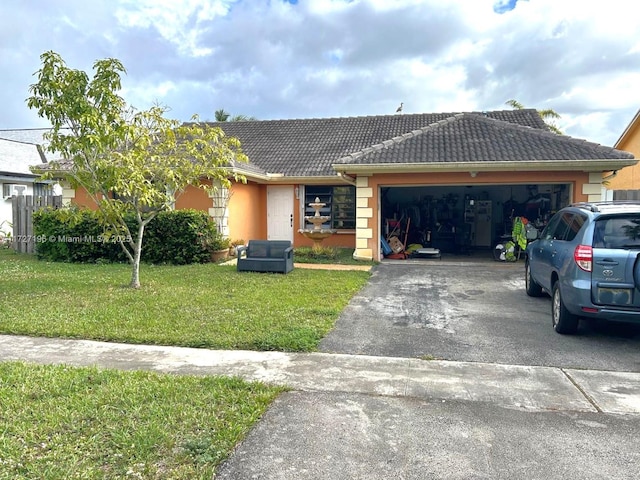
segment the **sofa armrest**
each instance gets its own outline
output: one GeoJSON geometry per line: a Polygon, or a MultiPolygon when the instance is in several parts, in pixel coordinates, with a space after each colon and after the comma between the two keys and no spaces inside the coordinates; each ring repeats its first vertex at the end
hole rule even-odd
{"type": "Polygon", "coordinates": [[[293,247],[289,247],[284,250],[284,258],[288,259],[291,258],[292,258],[293,252],[293,247]]]}
{"type": "Polygon", "coordinates": [[[247,247],[248,246],[242,245],[236,247],[236,257],[239,258],[241,257],[243,253],[244,253],[246,257],[247,247]]]}

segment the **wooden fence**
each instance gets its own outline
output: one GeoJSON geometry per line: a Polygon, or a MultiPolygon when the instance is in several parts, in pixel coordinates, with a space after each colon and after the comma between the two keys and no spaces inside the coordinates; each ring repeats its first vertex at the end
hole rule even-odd
{"type": "Polygon", "coordinates": [[[640,190],[613,190],[613,200],[640,200],[640,190]]]}
{"type": "Polygon", "coordinates": [[[62,196],[26,196],[21,195],[12,197],[13,223],[13,240],[12,242],[14,250],[20,253],[35,253],[36,239],[33,232],[33,212],[47,207],[58,208],[62,207],[62,196]]]}

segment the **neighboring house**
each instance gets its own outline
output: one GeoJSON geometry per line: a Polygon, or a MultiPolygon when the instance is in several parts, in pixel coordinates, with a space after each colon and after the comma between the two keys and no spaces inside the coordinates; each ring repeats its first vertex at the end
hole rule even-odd
{"type": "Polygon", "coordinates": [[[46,163],[46,158],[40,144],[28,143],[3,138],[4,131],[0,131],[0,235],[13,234],[12,221],[13,214],[11,197],[18,195],[27,195],[44,196],[52,194],[52,187],[49,182],[37,182],[38,176],[32,173],[29,167],[35,165],[46,163]]]}
{"type": "MultiPolygon", "coordinates": [[[[586,141],[551,133],[535,109],[517,110],[463,113],[405,114],[377,116],[213,123],[230,136],[238,138],[251,163],[233,165],[234,172],[244,175],[248,183],[235,183],[229,192],[214,198],[195,188],[190,188],[176,201],[176,208],[195,208],[209,212],[231,239],[290,239],[297,246],[312,245],[298,230],[309,226],[304,217],[314,214],[309,204],[317,197],[326,205],[321,213],[330,217],[325,227],[337,231],[322,244],[355,248],[355,258],[381,260],[380,237],[389,235],[399,220],[409,242],[433,245],[445,251],[454,251],[461,231],[467,236],[469,247],[492,249],[503,234],[511,235],[513,216],[524,216],[541,228],[551,214],[571,202],[601,199],[603,174],[637,164],[632,154],[586,141]]],[[[88,205],[85,195],[75,191],[74,203],[88,205]]]]}
{"type": "MultiPolygon", "coordinates": [[[[616,172],[615,176],[611,175],[607,182],[607,186],[608,190],[636,190],[640,191],[640,165],[636,165],[625,168],[616,172]]],[[[640,110],[639,110],[624,131],[614,146],[614,148],[630,152],[637,157],[640,156],[640,110]]]]}

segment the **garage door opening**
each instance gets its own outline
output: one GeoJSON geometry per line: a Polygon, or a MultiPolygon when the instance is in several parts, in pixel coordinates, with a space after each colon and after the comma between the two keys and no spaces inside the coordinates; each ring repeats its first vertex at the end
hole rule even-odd
{"type": "Polygon", "coordinates": [[[435,248],[446,254],[465,255],[475,253],[491,255],[495,245],[511,239],[515,218],[520,219],[541,231],[554,213],[570,203],[571,193],[569,184],[530,184],[524,185],[424,186],[381,187],[381,233],[387,240],[395,235],[409,252],[419,246],[435,248]]]}

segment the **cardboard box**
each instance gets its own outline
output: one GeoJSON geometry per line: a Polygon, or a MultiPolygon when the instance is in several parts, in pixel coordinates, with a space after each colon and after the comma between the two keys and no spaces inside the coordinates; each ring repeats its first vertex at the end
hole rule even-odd
{"type": "Polygon", "coordinates": [[[403,251],[404,250],[404,246],[400,240],[399,241],[398,237],[393,236],[389,238],[388,242],[390,246],[394,253],[399,253],[403,251]]]}

